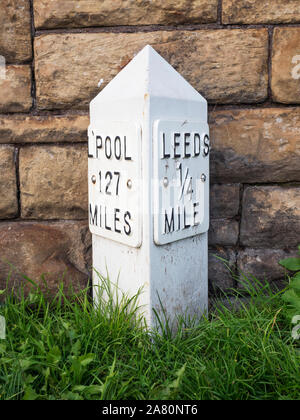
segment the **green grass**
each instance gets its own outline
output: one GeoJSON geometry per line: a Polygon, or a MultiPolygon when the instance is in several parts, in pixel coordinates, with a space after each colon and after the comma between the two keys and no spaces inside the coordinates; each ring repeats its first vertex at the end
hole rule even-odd
{"type": "Polygon", "coordinates": [[[249,288],[251,302],[236,312],[222,306],[208,318],[189,326],[181,322],[177,334],[173,335],[166,329],[162,335],[146,333],[137,312],[136,299],[122,299],[115,307],[111,300],[107,303],[101,302],[97,310],[93,308],[85,292],[67,299],[61,290],[52,302],[47,301],[41,292],[36,290],[27,297],[21,296],[17,299],[10,295],[0,309],[0,313],[7,321],[7,340],[0,340],[0,399],[166,399],[225,400],[234,399],[298,399],[300,386],[299,365],[299,349],[291,337],[291,326],[284,303],[279,294],[270,296],[268,286],[249,288]]]}

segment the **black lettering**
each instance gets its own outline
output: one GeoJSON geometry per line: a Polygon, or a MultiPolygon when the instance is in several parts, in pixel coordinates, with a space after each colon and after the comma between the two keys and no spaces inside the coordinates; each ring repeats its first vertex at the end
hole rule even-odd
{"type": "Polygon", "coordinates": [[[201,139],[199,134],[195,134],[194,137],[194,156],[196,157],[200,155],[201,149],[201,139]]]}
{"type": "Polygon", "coordinates": [[[184,229],[187,229],[191,227],[191,225],[187,224],[186,219],[187,218],[186,215],[186,209],[184,206],[184,229]]]}
{"type": "Polygon", "coordinates": [[[194,219],[194,226],[200,225],[199,224],[199,222],[196,222],[196,218],[199,213],[196,209],[200,204],[199,202],[195,202],[197,203],[193,203],[194,213],[193,215],[194,219]]]}
{"type": "Polygon", "coordinates": [[[105,229],[111,231],[111,227],[109,225],[108,227],[107,221],[107,217],[106,206],[104,210],[105,214],[105,229]]]}
{"type": "Polygon", "coordinates": [[[120,222],[120,219],[117,217],[118,216],[116,215],[120,213],[120,209],[115,209],[114,212],[114,228],[115,232],[120,233],[121,233],[121,230],[117,229],[117,222],[120,222]]]}
{"type": "Polygon", "coordinates": [[[166,144],[165,144],[166,142],[165,133],[163,133],[163,159],[167,159],[170,158],[170,154],[166,153],[166,144]]]}
{"type": "MultiPolygon", "coordinates": [[[[90,138],[89,137],[88,148],[88,157],[93,158],[94,156],[90,151],[90,146],[91,142],[92,142],[90,138]]],[[[93,131],[92,130],[92,133],[93,139],[95,135],[93,131]]]]}
{"type": "Polygon", "coordinates": [[[206,157],[209,155],[210,151],[210,140],[208,135],[205,135],[204,140],[204,145],[203,156],[206,157]]]}
{"type": "Polygon", "coordinates": [[[178,232],[181,228],[181,209],[179,205],[178,208],[178,230],[177,228],[178,232]]]}
{"type": "Polygon", "coordinates": [[[99,225],[102,229],[102,207],[100,204],[99,209],[99,225]]]}
{"type": "MultiPolygon", "coordinates": [[[[94,156],[90,151],[90,147],[91,139],[89,139],[88,144],[88,158],[94,158],[94,156]]],[[[94,133],[92,130],[92,135],[94,138],[94,133]]]]}
{"type": "Polygon", "coordinates": [[[99,155],[99,150],[102,149],[102,137],[100,136],[96,136],[96,155],[97,159],[99,155]]]}
{"type": "Polygon", "coordinates": [[[91,203],[89,207],[90,219],[90,223],[91,225],[95,225],[98,226],[97,222],[98,216],[98,207],[96,204],[95,207],[94,213],[93,215],[92,205],[91,203]]]}
{"type": "Polygon", "coordinates": [[[115,139],[114,146],[114,153],[117,160],[120,160],[121,156],[121,140],[119,136],[118,135],[115,139]]]}
{"type": "Polygon", "coordinates": [[[102,191],[102,173],[103,172],[99,171],[99,188],[100,194],[102,191]]]}
{"type": "Polygon", "coordinates": [[[112,173],[109,170],[106,174],[105,179],[108,180],[105,191],[107,195],[111,195],[111,191],[109,191],[109,188],[111,184],[113,177],[112,173]]]}
{"type": "Polygon", "coordinates": [[[124,231],[127,236],[130,236],[132,231],[131,228],[130,224],[128,220],[128,219],[131,220],[131,215],[129,211],[127,211],[124,215],[124,221],[126,224],[125,228],[124,226],[124,231]]]}
{"type": "Polygon", "coordinates": [[[190,133],[185,133],[184,138],[184,157],[186,158],[190,158],[191,156],[191,154],[186,152],[188,151],[187,150],[190,145],[190,139],[189,141],[190,135],[190,133]]]}
{"type": "Polygon", "coordinates": [[[175,228],[174,213],[174,208],[172,208],[171,219],[170,221],[168,215],[167,211],[165,211],[165,234],[174,232],[175,228]]]}
{"type": "Polygon", "coordinates": [[[127,156],[127,139],[125,135],[124,138],[124,150],[125,160],[131,160],[133,159],[129,156],[127,156]]]}
{"type": "Polygon", "coordinates": [[[174,158],[177,159],[175,158],[180,158],[181,156],[180,152],[178,155],[177,150],[177,149],[180,145],[180,141],[177,141],[178,137],[179,139],[181,135],[180,133],[174,133],[174,158]]]}
{"type": "Polygon", "coordinates": [[[115,174],[118,178],[116,186],[116,194],[118,197],[119,193],[119,189],[120,177],[120,172],[114,172],[114,176],[115,174]]]}
{"type": "Polygon", "coordinates": [[[111,138],[108,136],[107,135],[105,142],[105,154],[107,159],[110,159],[112,155],[112,149],[111,138]],[[109,148],[108,150],[108,146],[109,144],[109,148]]]}

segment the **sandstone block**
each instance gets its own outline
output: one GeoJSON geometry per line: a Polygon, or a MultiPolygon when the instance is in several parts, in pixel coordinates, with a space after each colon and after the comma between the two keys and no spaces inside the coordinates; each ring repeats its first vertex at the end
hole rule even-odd
{"type": "Polygon", "coordinates": [[[17,191],[16,176],[15,157],[14,156],[15,152],[14,147],[8,146],[0,146],[0,194],[1,198],[0,203],[0,219],[5,219],[14,217],[18,214],[18,210],[17,191]]]}
{"type": "Polygon", "coordinates": [[[299,92],[300,80],[300,55],[299,51],[300,35],[300,28],[294,27],[288,28],[275,28],[274,33],[272,56],[272,81],[271,85],[273,97],[275,101],[283,103],[294,103],[299,104],[300,102],[299,92]]]}
{"type": "Polygon", "coordinates": [[[32,105],[31,90],[31,71],[30,66],[26,65],[19,66],[6,66],[6,75],[4,79],[0,78],[0,111],[5,113],[10,112],[26,112],[30,110],[32,105]]]}
{"type": "Polygon", "coordinates": [[[87,142],[87,130],[89,123],[89,117],[85,115],[51,116],[12,115],[8,116],[0,116],[0,143],[49,143],[68,142],[72,143],[79,142],[87,142]]]}
{"type": "Polygon", "coordinates": [[[20,173],[21,207],[21,214],[24,219],[86,219],[88,206],[87,179],[87,145],[78,145],[73,147],[61,146],[49,146],[45,147],[33,146],[22,148],[20,152],[20,161],[19,165],[20,173]]]}
{"type": "Polygon", "coordinates": [[[259,248],[263,247],[276,249],[287,247],[291,248],[295,247],[299,244],[300,232],[300,187],[260,186],[262,187],[249,187],[244,191],[242,221],[241,226],[241,244],[248,247],[259,248]]]}
{"type": "Polygon", "coordinates": [[[280,23],[295,23],[300,22],[300,5],[298,0],[274,0],[270,1],[266,0],[223,0],[223,12],[222,21],[226,24],[232,24],[236,23],[247,24],[280,23]]]}
{"type": "Polygon", "coordinates": [[[253,284],[253,277],[262,282],[266,281],[271,282],[285,279],[285,269],[278,264],[280,260],[291,257],[297,257],[297,251],[287,251],[280,249],[255,249],[247,248],[244,250],[239,251],[237,263],[240,274],[239,288],[243,288],[243,281],[246,277],[253,284]]]}
{"type": "Polygon", "coordinates": [[[39,28],[54,28],[104,26],[135,25],[141,25],[158,24],[167,25],[185,23],[205,23],[216,22],[217,18],[218,0],[169,0],[162,2],[159,0],[104,0],[106,1],[92,0],[88,1],[84,0],[34,0],[34,7],[35,25],[39,28]]]}
{"type": "Polygon", "coordinates": [[[212,219],[210,222],[210,226],[208,236],[208,242],[210,246],[214,246],[218,245],[225,246],[232,245],[236,245],[238,240],[239,230],[239,224],[236,220],[226,219],[212,219]]]}
{"type": "Polygon", "coordinates": [[[211,179],[216,182],[243,182],[247,183],[300,181],[300,144],[299,140],[300,132],[300,108],[278,108],[256,109],[228,110],[212,112],[210,116],[210,123],[212,148],[211,163],[211,179]]]}
{"type": "Polygon", "coordinates": [[[0,0],[0,8],[1,12],[0,17],[0,55],[4,56],[7,63],[19,63],[27,61],[32,58],[31,30],[30,4],[29,0],[0,0]]]}
{"type": "Polygon", "coordinates": [[[67,222],[47,223],[23,222],[5,223],[0,225],[0,247],[1,251],[0,262],[0,290],[5,289],[7,280],[9,277],[8,288],[17,287],[23,284],[26,292],[30,289],[30,283],[23,278],[24,274],[39,285],[43,291],[53,294],[57,292],[59,284],[63,282],[67,290],[70,285],[77,291],[87,287],[90,268],[89,264],[90,258],[91,239],[86,222],[67,222]]]}
{"type": "Polygon", "coordinates": [[[150,44],[172,65],[201,93],[212,103],[234,103],[238,102],[249,103],[263,101],[267,96],[268,74],[267,68],[268,50],[268,34],[266,29],[234,30],[168,31],[159,31],[143,33],[80,33],[43,35],[35,39],[35,70],[37,93],[37,104],[40,109],[56,109],[71,108],[86,109],[89,103],[99,91],[98,84],[100,78],[104,78],[105,86],[145,45],[150,44]]]}
{"type": "Polygon", "coordinates": [[[212,184],[210,190],[210,215],[212,219],[221,218],[232,218],[238,215],[240,200],[240,184],[212,184]]]}

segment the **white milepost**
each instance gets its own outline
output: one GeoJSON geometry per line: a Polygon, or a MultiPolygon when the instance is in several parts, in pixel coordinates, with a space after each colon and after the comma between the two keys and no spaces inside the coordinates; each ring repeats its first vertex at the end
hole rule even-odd
{"type": "MultiPolygon", "coordinates": [[[[209,128],[207,122],[207,101],[150,46],[146,46],[98,95],[90,104],[89,152],[89,223],[93,238],[93,267],[105,277],[109,274],[110,281],[118,285],[119,290],[130,296],[142,289],[139,302],[144,312],[149,328],[156,326],[155,310],[161,314],[162,305],[165,313],[172,323],[178,315],[199,316],[207,309],[208,282],[207,277],[208,254],[207,234],[209,223],[209,128]]],[[[94,273],[95,299],[97,299],[98,276],[94,273]]]]}

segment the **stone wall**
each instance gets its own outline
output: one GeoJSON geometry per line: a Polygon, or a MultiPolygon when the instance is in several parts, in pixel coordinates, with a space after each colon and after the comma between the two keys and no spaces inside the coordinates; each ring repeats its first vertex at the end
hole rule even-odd
{"type": "Polygon", "coordinates": [[[0,288],[20,283],[23,273],[35,280],[44,277],[51,291],[62,278],[67,284],[71,278],[77,288],[87,285],[91,259],[91,240],[87,225],[87,147],[88,103],[98,92],[97,82],[102,78],[108,83],[133,57],[146,44],[150,44],[161,54],[209,101],[212,146],[211,167],[211,226],[209,235],[210,257],[209,275],[211,292],[243,284],[233,279],[215,254],[227,260],[233,272],[243,271],[276,283],[284,275],[277,263],[282,257],[295,254],[296,246],[300,241],[300,105],[300,45],[300,0],[165,0],[0,0],[0,55],[6,59],[6,74],[0,78],[0,288]]]}

